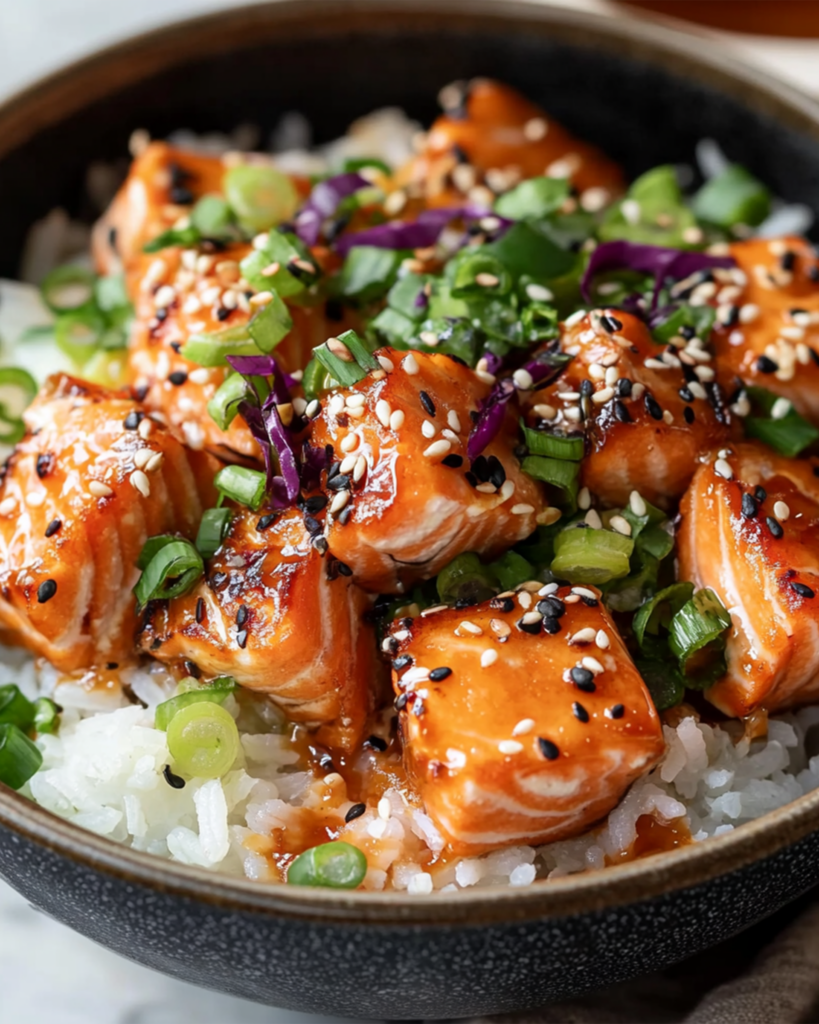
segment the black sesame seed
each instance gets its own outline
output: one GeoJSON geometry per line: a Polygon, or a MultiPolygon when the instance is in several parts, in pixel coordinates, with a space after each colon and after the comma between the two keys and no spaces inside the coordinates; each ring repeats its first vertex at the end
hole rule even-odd
{"type": "Polygon", "coordinates": [[[413,663],[413,658],[409,655],[401,655],[392,662],[392,668],[396,671],[400,671],[413,663]]]}
{"type": "Polygon", "coordinates": [[[242,629],[237,632],[236,637],[236,641],[238,646],[242,649],[246,647],[248,636],[248,632],[246,629],[242,629]]]}
{"type": "Polygon", "coordinates": [[[182,370],[172,372],[168,377],[168,379],[174,386],[182,386],[187,380],[187,373],[182,370]]]}
{"type": "Polygon", "coordinates": [[[471,469],[474,474],[481,483],[489,482],[489,466],[487,458],[480,454],[472,463],[471,469]]]}
{"type": "Polygon", "coordinates": [[[188,676],[199,679],[201,676],[201,671],[194,661],[187,659],[186,658],[183,663],[188,676]]]}
{"type": "Polygon", "coordinates": [[[620,399],[615,399],[613,403],[614,413],[617,420],[623,423],[628,423],[632,422],[632,418],[624,403],[620,399]]]}
{"type": "Polygon", "coordinates": [[[489,478],[489,482],[493,483],[499,490],[506,481],[506,473],[500,461],[496,456],[492,455],[487,459],[489,478]]]}
{"type": "Polygon", "coordinates": [[[654,398],[650,393],[646,393],[644,401],[645,407],[650,416],[656,420],[661,420],[663,417],[662,409],[654,398]]]}
{"type": "Polygon", "coordinates": [[[259,519],[256,525],[256,530],[259,532],[263,532],[271,526],[276,519],[276,515],[271,513],[263,516],[259,519]]]}
{"type": "Polygon", "coordinates": [[[45,536],[49,538],[59,531],[62,525],[62,521],[58,518],[54,518],[47,526],[45,532],[45,536]]]}
{"type": "Polygon", "coordinates": [[[695,336],[695,330],[693,326],[689,325],[683,325],[679,330],[680,336],[687,340],[689,340],[695,336]]]}
{"type": "Polygon", "coordinates": [[[446,666],[442,666],[431,671],[429,675],[430,680],[434,682],[441,681],[449,677],[452,673],[452,669],[446,666]]]}
{"type": "Polygon", "coordinates": [[[590,683],[594,689],[594,677],[591,671],[581,666],[576,666],[570,670],[570,676],[573,682],[582,690],[586,692],[593,692],[593,690],[587,690],[590,683]]]}
{"type": "Polygon", "coordinates": [[[400,629],[411,629],[413,625],[413,618],[409,615],[397,620],[397,624],[400,629]]]}
{"type": "Polygon", "coordinates": [[[495,597],[490,600],[490,609],[497,610],[508,613],[514,610],[515,604],[513,599],[508,597],[495,597]]]}
{"type": "MultiPolygon", "coordinates": [[[[144,384],[133,388],[133,395],[136,400],[141,402],[144,401],[150,389],[150,385],[144,384]]],[[[140,417],[144,414],[139,413],[140,417]]]]}
{"type": "Polygon", "coordinates": [[[36,462],[36,471],[39,478],[43,479],[50,473],[54,466],[55,460],[53,453],[45,453],[38,455],[36,462]]]}
{"type": "Polygon", "coordinates": [[[57,589],[57,583],[52,579],[47,579],[38,586],[37,597],[39,603],[45,603],[55,596],[57,589]]]}
{"type": "Polygon", "coordinates": [[[694,396],[690,390],[687,385],[685,385],[679,389],[678,393],[682,399],[686,402],[694,402],[694,396]]]}
{"type": "Polygon", "coordinates": [[[436,408],[434,403],[426,391],[421,390],[419,394],[420,401],[424,409],[430,417],[435,417],[436,413],[436,408]]]}
{"type": "Polygon", "coordinates": [[[336,517],[336,523],[345,526],[353,512],[353,505],[346,505],[336,517]]]}
{"type": "Polygon", "coordinates": [[[589,723],[589,712],[578,702],[574,702],[572,705],[572,712],[576,719],[583,723],[589,723]]]}
{"type": "Polygon", "coordinates": [[[758,502],[763,503],[767,497],[767,493],[765,489],[761,486],[756,486],[754,492],[754,496],[758,502]]]}
{"type": "Polygon", "coordinates": [[[141,421],[144,417],[143,413],[135,410],[130,412],[123,422],[123,425],[126,430],[136,430],[139,426],[141,421]]]}
{"type": "Polygon", "coordinates": [[[247,621],[249,614],[249,610],[248,605],[242,604],[237,611],[235,619],[237,626],[243,627],[247,621]]]}
{"type": "Polygon", "coordinates": [[[304,508],[307,513],[314,514],[322,510],[326,507],[328,500],[325,495],[316,495],[308,498],[304,501],[304,508]]]}
{"type": "Polygon", "coordinates": [[[173,773],[169,765],[166,765],[163,770],[163,776],[170,787],[179,790],[184,788],[186,784],[182,778],[173,773]]]}
{"type": "Polygon", "coordinates": [[[628,397],[632,394],[633,383],[629,378],[621,378],[616,382],[617,394],[621,397],[628,397]]]}
{"type": "Polygon", "coordinates": [[[623,704],[617,704],[612,706],[610,710],[610,715],[612,719],[619,719],[623,717],[625,709],[623,704]]]}
{"type": "Polygon", "coordinates": [[[395,710],[399,712],[405,708],[409,698],[407,693],[403,693],[396,698],[393,705],[395,710]]]}
{"type": "Polygon", "coordinates": [[[339,491],[347,489],[350,489],[351,483],[350,476],[346,474],[337,473],[332,479],[328,479],[326,487],[333,491],[339,491]]]}
{"type": "Polygon", "coordinates": [[[357,803],[350,808],[345,815],[345,823],[349,823],[363,815],[366,811],[366,803],[357,803]]]}
{"type": "Polygon", "coordinates": [[[231,310],[224,307],[221,307],[216,310],[216,318],[220,321],[224,321],[230,316],[231,310]]]}
{"type": "Polygon", "coordinates": [[[566,610],[565,604],[558,598],[552,596],[548,596],[537,603],[536,609],[541,615],[555,618],[559,618],[565,614],[566,610]]]}
{"type": "Polygon", "coordinates": [[[561,630],[561,626],[559,620],[552,616],[544,616],[542,623],[544,629],[548,634],[553,635],[559,633],[561,630]]]}
{"type": "Polygon", "coordinates": [[[311,536],[316,536],[322,533],[323,528],[321,523],[313,517],[309,515],[305,515],[303,521],[306,529],[311,536]]]}
{"type": "Polygon", "coordinates": [[[338,572],[343,576],[348,577],[352,577],[353,571],[350,566],[343,562],[339,561],[337,563],[338,572]]]}
{"type": "Polygon", "coordinates": [[[331,464],[328,470],[327,475],[327,480],[328,482],[338,475],[340,471],[341,462],[337,461],[331,464]]]}
{"type": "Polygon", "coordinates": [[[389,743],[381,737],[376,735],[370,735],[364,743],[379,752],[385,752],[389,743]]]}
{"type": "Polygon", "coordinates": [[[801,597],[810,599],[814,597],[815,593],[812,588],[799,582],[794,581],[789,584],[792,590],[801,597]]]}
{"type": "Polygon", "coordinates": [[[194,201],[194,196],[190,189],[183,186],[172,186],[169,190],[169,197],[172,204],[181,205],[191,205],[194,201]]]}
{"type": "Polygon", "coordinates": [[[596,607],[600,604],[597,598],[583,594],[581,597],[581,602],[588,607],[596,607]]]}
{"type": "Polygon", "coordinates": [[[749,519],[755,518],[758,513],[758,504],[755,498],[750,493],[746,493],[742,495],[741,508],[741,512],[744,518],[749,519]]]}
{"type": "Polygon", "coordinates": [[[622,330],[623,326],[622,322],[615,317],[609,314],[605,314],[600,317],[601,326],[609,333],[615,333],[622,330]]]}
{"type": "Polygon", "coordinates": [[[386,653],[392,654],[396,654],[399,648],[398,640],[391,636],[384,639],[383,648],[386,653]]]}
{"type": "Polygon", "coordinates": [[[787,271],[791,271],[794,269],[796,258],[796,254],[793,250],[788,250],[780,257],[780,264],[783,270],[787,271]]]}
{"type": "Polygon", "coordinates": [[[775,539],[781,539],[784,534],[783,526],[774,518],[769,516],[770,517],[766,517],[766,523],[770,532],[775,539]]]}
{"type": "Polygon", "coordinates": [[[695,414],[692,408],[688,406],[684,406],[683,415],[686,422],[690,425],[695,421],[695,414]]]}
{"type": "Polygon", "coordinates": [[[200,597],[197,600],[195,611],[195,620],[197,623],[201,623],[204,617],[205,608],[205,604],[204,599],[200,597]]]}
{"type": "Polygon", "coordinates": [[[556,760],[559,756],[559,749],[555,743],[543,737],[538,737],[537,742],[539,750],[543,757],[548,760],[556,760]]]}
{"type": "Polygon", "coordinates": [[[761,355],[757,361],[757,369],[762,373],[768,374],[775,373],[779,368],[777,363],[766,355],[761,355]]]}
{"type": "MultiPolygon", "coordinates": [[[[543,621],[539,620],[529,623],[524,622],[521,618],[516,624],[518,628],[522,631],[532,635],[538,635],[541,631],[543,621]]],[[[551,620],[556,622],[558,620],[551,620]]]]}
{"type": "Polygon", "coordinates": [[[586,379],[581,382],[580,386],[579,391],[582,397],[590,397],[594,390],[594,386],[590,380],[586,379]]]}
{"type": "Polygon", "coordinates": [[[336,299],[328,299],[325,303],[325,315],[328,320],[335,322],[341,321],[344,317],[344,308],[341,302],[336,299]]]}
{"type": "Polygon", "coordinates": [[[319,553],[323,557],[325,556],[329,548],[327,540],[324,535],[319,535],[312,538],[312,545],[319,553]]]}
{"type": "Polygon", "coordinates": [[[807,275],[811,281],[815,282],[819,282],[819,265],[815,264],[811,264],[807,271],[807,275]]]}
{"type": "Polygon", "coordinates": [[[473,488],[478,486],[478,480],[474,473],[470,471],[466,471],[464,475],[468,482],[473,488]]]}
{"type": "Polygon", "coordinates": [[[460,468],[463,464],[463,456],[454,453],[448,455],[442,459],[442,464],[450,468],[460,468]]]}

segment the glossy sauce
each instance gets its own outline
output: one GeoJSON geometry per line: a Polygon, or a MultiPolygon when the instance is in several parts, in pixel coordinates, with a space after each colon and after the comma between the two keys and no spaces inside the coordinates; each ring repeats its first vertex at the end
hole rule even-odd
{"type": "Polygon", "coordinates": [[[674,850],[690,844],[692,840],[690,831],[684,819],[679,818],[667,823],[659,821],[652,815],[641,815],[636,822],[637,837],[628,849],[615,856],[606,858],[606,864],[610,865],[627,862],[674,850]]]}

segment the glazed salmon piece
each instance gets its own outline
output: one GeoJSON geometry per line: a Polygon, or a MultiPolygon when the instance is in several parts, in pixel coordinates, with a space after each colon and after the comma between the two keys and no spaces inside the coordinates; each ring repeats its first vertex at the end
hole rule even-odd
{"type": "Polygon", "coordinates": [[[0,493],[0,621],[18,643],[47,658],[55,667],[68,671],[95,664],[124,660],[132,650],[137,622],[132,588],[140,576],[135,564],[147,537],[169,531],[195,537],[203,509],[216,500],[212,480],[217,466],[208,456],[185,449],[168,431],[147,417],[141,406],[126,397],[66,376],[51,377],[25,415],[28,433],[16,447],[4,471],[0,493]]]}
{"type": "Polygon", "coordinates": [[[502,429],[484,451],[482,467],[491,462],[493,479],[480,483],[467,457],[467,441],[471,425],[470,414],[489,393],[489,387],[469,368],[443,354],[404,353],[385,348],[376,353],[384,369],[372,372],[354,386],[328,394],[313,425],[312,444],[333,447],[338,471],[326,484],[331,500],[327,538],[331,552],[352,570],[355,581],[369,591],[399,593],[415,581],[432,577],[457,554],[472,550],[493,558],[532,533],[546,504],[540,485],[523,473],[512,453],[517,440],[517,409],[510,402],[502,429]]]}
{"type": "Polygon", "coordinates": [[[678,534],[679,578],[713,590],[731,614],[732,626],[726,646],[728,673],[705,694],[724,714],[741,718],[762,707],[770,712],[814,701],[819,693],[819,582],[819,482],[810,461],[785,458],[760,445],[745,443],[731,446],[730,452],[701,464],[681,505],[682,519],[678,534]]]}
{"type": "Polygon", "coordinates": [[[455,854],[474,855],[507,845],[549,842],[576,836],[614,808],[631,783],[650,769],[664,750],[662,727],[649,695],[612,622],[593,589],[550,586],[521,590],[464,610],[446,609],[391,625],[394,688],[407,771],[425,807],[455,854]]]}
{"type": "Polygon", "coordinates": [[[692,340],[683,350],[656,344],[642,320],[621,310],[599,309],[561,325],[561,350],[575,357],[558,380],[547,387],[526,394],[528,422],[567,431],[585,431],[587,454],[581,464],[581,483],[606,506],[624,506],[634,489],[653,504],[667,509],[680,497],[694,474],[699,453],[728,439],[730,415],[720,388],[711,378],[710,354],[692,340]]]}
{"type": "Polygon", "coordinates": [[[569,178],[580,193],[581,204],[598,210],[625,188],[619,167],[594,147],[577,139],[514,89],[493,80],[480,78],[446,87],[440,94],[446,112],[432,124],[420,154],[397,173],[395,183],[411,196],[420,192],[430,206],[440,206],[462,203],[465,195],[474,200],[492,199],[493,193],[505,191],[522,179],[545,175],[569,178]]]}
{"type": "Polygon", "coordinates": [[[718,320],[712,336],[718,376],[728,394],[732,394],[741,383],[763,387],[790,400],[798,412],[819,425],[819,265],[812,246],[805,240],[794,236],[772,240],[754,239],[731,244],[730,253],[737,263],[736,271],[722,272],[720,285],[711,301],[719,306],[718,320]]]}
{"type": "Polygon", "coordinates": [[[320,726],[319,741],[333,747],[351,748],[359,741],[378,692],[380,671],[373,628],[363,619],[371,600],[339,571],[338,563],[315,547],[302,513],[294,509],[278,514],[236,513],[224,544],[207,565],[207,578],[186,595],[151,607],[139,639],[144,649],[163,662],[190,660],[207,676],[232,675],[241,686],[267,694],[294,721],[320,726]]]}

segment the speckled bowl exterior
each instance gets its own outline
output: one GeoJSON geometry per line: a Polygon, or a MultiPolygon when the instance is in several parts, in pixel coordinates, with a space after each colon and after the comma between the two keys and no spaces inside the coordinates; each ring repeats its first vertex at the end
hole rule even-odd
{"type": "MultiPolygon", "coordinates": [[[[58,203],[81,216],[83,171],[92,159],[121,160],[131,129],[142,125],[159,136],[179,127],[228,130],[244,121],[271,128],[285,110],[303,110],[322,141],[340,133],[351,119],[379,105],[397,104],[426,122],[434,115],[435,92],[449,80],[483,74],[505,79],[542,103],[548,111],[622,161],[631,176],[659,162],[690,162],[696,140],[711,135],[787,199],[819,207],[819,110],[814,102],[727,60],[704,40],[645,24],[611,21],[540,5],[472,0],[287,0],[273,5],[231,10],[131,40],[45,80],[0,107],[0,215],[4,228],[0,275],[14,276],[26,229],[58,203]]],[[[441,1018],[526,1009],[662,967],[730,936],[800,896],[819,879],[819,791],[717,839],[598,872],[520,889],[468,890],[458,895],[411,897],[398,893],[342,893],[260,886],[140,855],[71,826],[0,786],[0,873],[36,907],[125,956],[188,981],[277,1006],[363,1018],[441,1018]]]]}

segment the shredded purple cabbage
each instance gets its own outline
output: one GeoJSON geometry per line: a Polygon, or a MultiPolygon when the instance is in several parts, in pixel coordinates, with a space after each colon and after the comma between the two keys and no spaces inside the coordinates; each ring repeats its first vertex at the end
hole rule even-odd
{"type": "Polygon", "coordinates": [[[308,246],[314,246],[320,239],[322,223],[334,215],[340,202],[360,189],[371,186],[369,182],[357,172],[349,172],[321,181],[315,185],[306,201],[296,215],[294,225],[296,234],[308,246]]]}
{"type": "Polygon", "coordinates": [[[498,234],[510,226],[512,221],[499,217],[486,208],[473,204],[467,204],[460,207],[441,207],[422,211],[414,221],[393,221],[357,232],[343,235],[335,242],[336,251],[345,256],[354,246],[369,246],[394,250],[424,248],[435,244],[445,227],[453,220],[477,221],[489,215],[498,220],[498,234]]]}
{"type": "Polygon", "coordinates": [[[609,270],[631,270],[653,275],[655,283],[652,304],[652,311],[656,306],[660,291],[667,278],[681,280],[698,271],[715,268],[731,268],[736,265],[733,258],[713,256],[700,252],[673,249],[619,240],[602,243],[595,248],[591,255],[581,282],[581,292],[586,302],[591,302],[591,283],[598,273],[609,270]]]}

